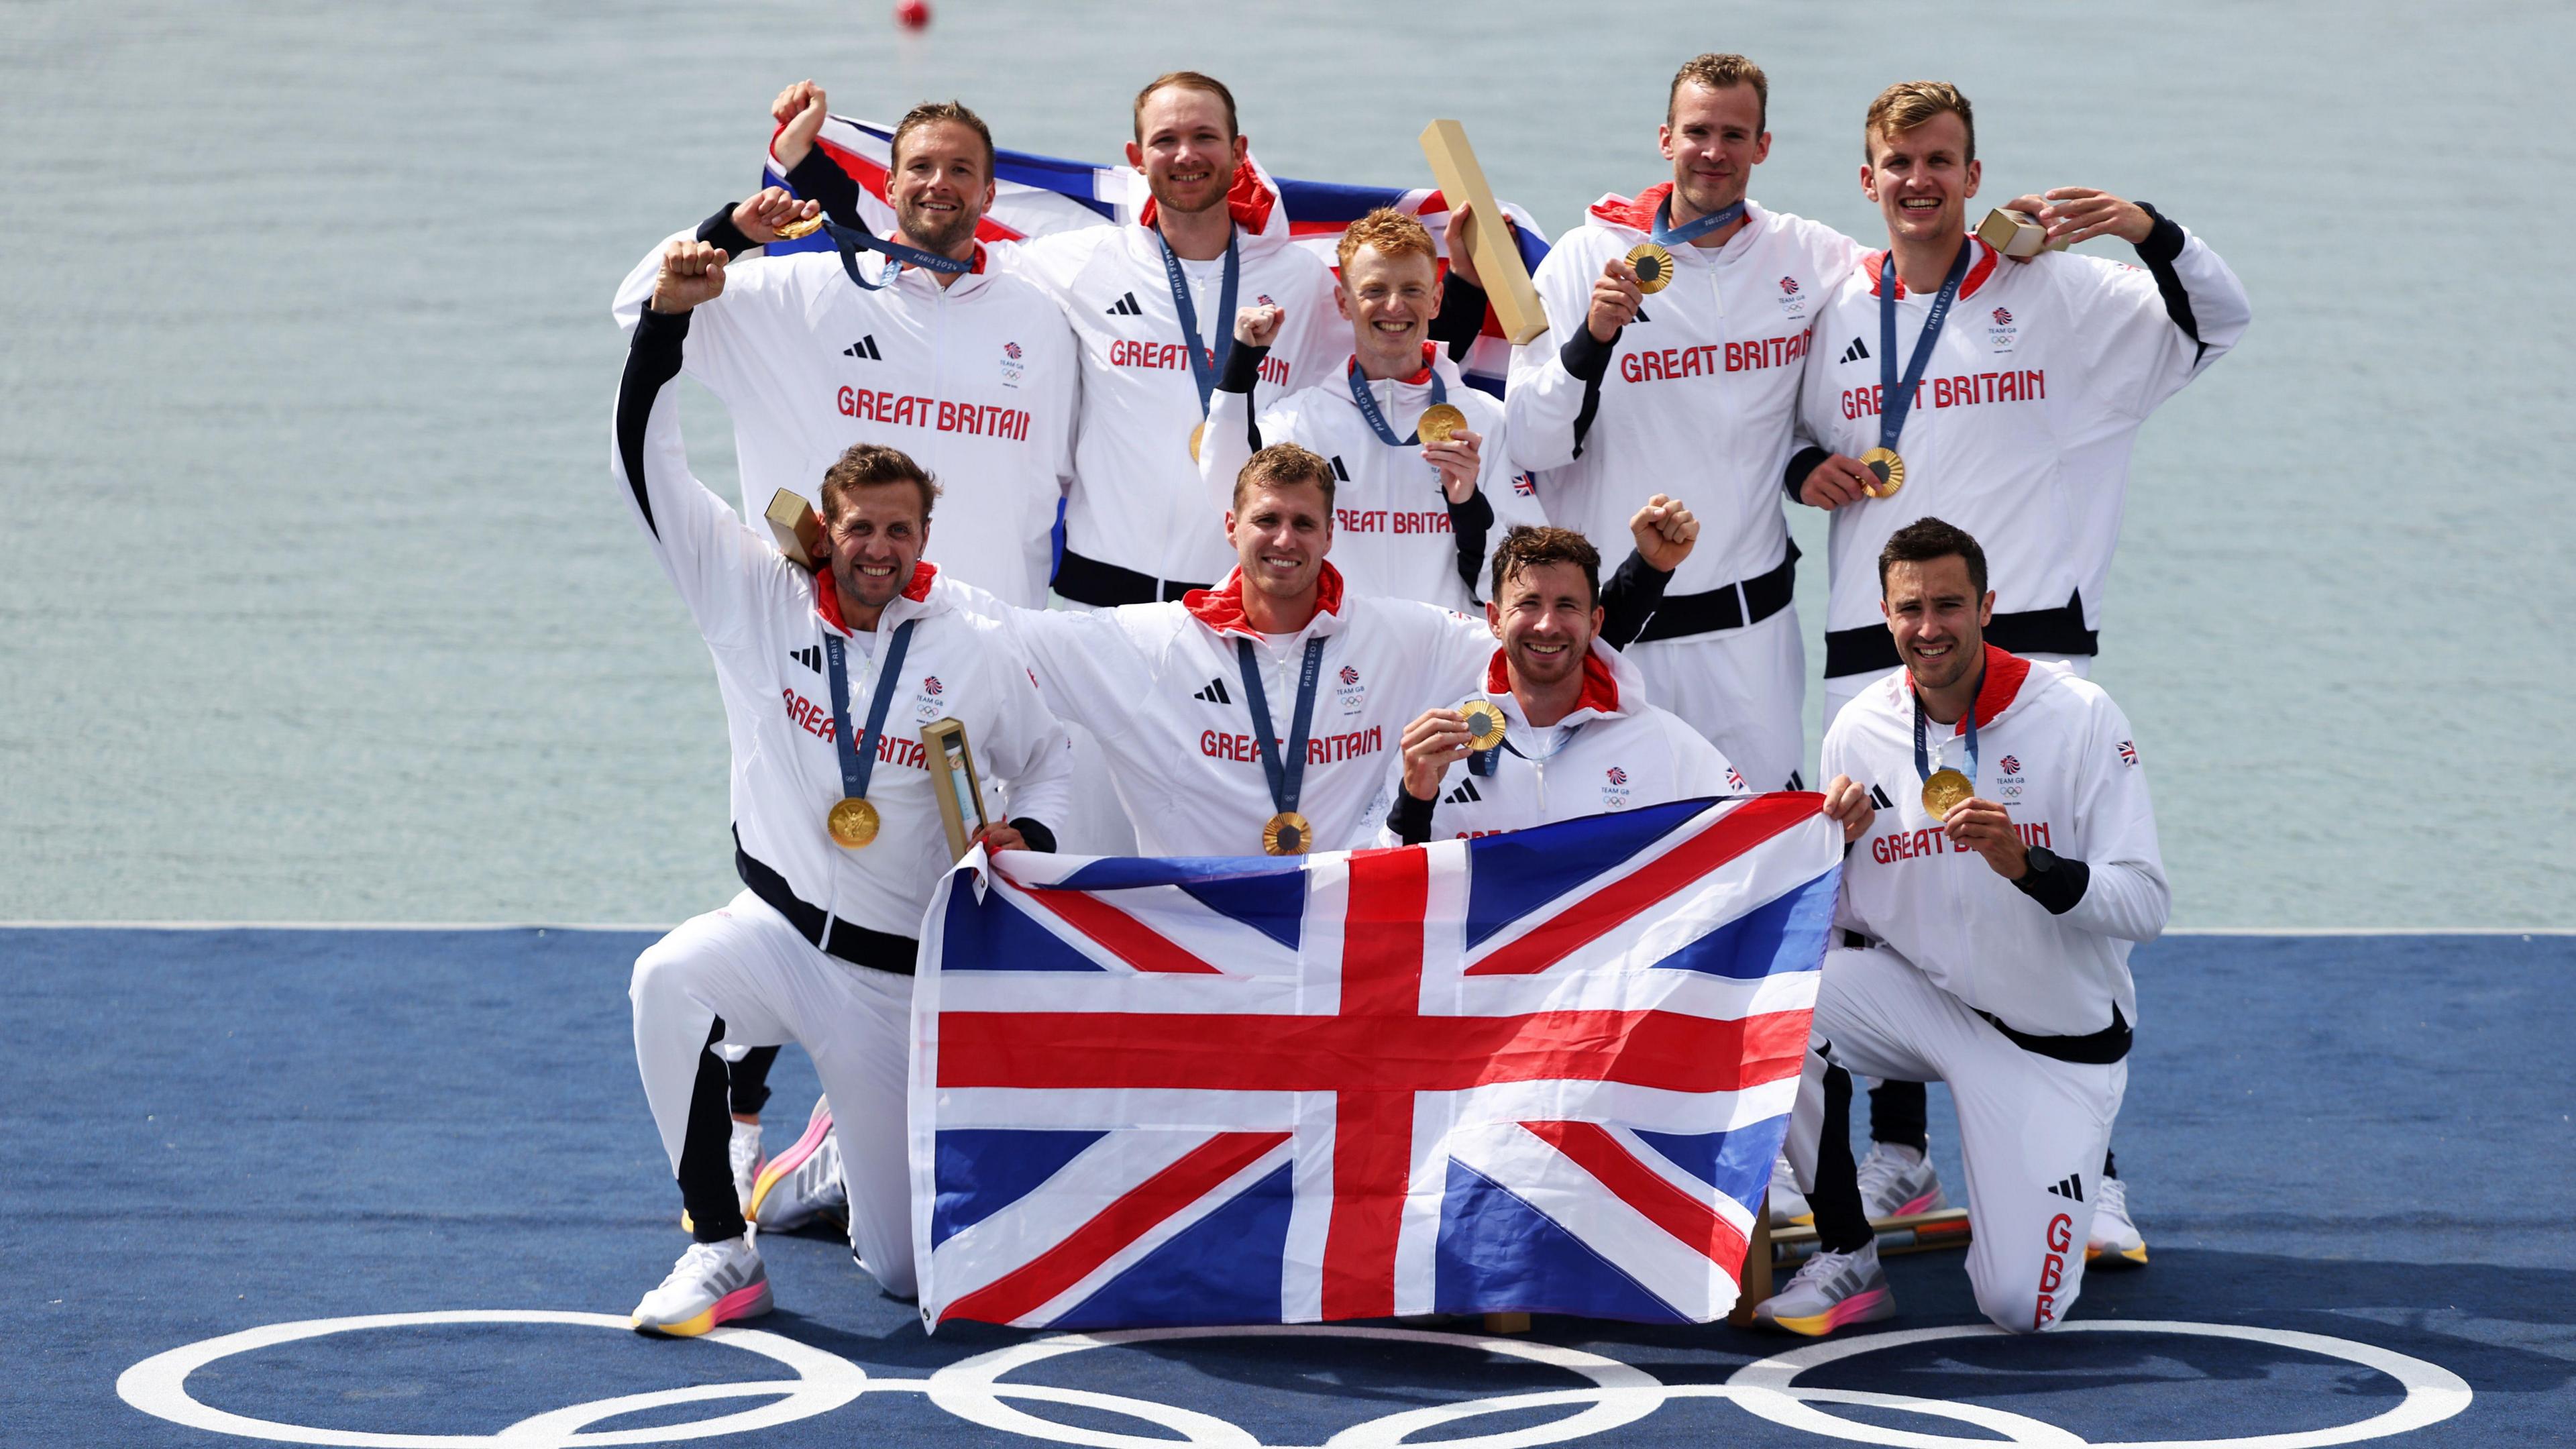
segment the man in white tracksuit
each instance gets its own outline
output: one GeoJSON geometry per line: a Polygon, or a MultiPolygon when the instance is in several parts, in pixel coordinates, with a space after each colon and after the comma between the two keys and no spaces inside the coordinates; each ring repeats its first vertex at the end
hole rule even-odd
{"type": "Polygon", "coordinates": [[[1471,613],[1478,608],[1490,549],[1513,525],[1543,523],[1532,482],[1509,467],[1503,404],[1466,383],[1431,337],[1441,287],[1436,246],[1418,219],[1382,208],[1350,224],[1341,241],[1339,303],[1353,346],[1338,376],[1297,392],[1255,416],[1252,395],[1260,366],[1284,320],[1280,308],[1255,305],[1239,314],[1233,351],[1211,407],[1198,465],[1212,505],[1225,508],[1242,464],[1269,442],[1293,441],[1327,458],[1337,480],[1333,565],[1357,593],[1420,600],[1471,613]],[[1464,419],[1453,435],[1427,442],[1416,430],[1427,411],[1445,404],[1464,419]]]}
{"type": "Polygon", "coordinates": [[[2143,267],[2055,251],[2013,267],[1968,231],[1967,206],[1981,179],[1968,100],[1943,82],[1906,82],[1882,93],[1867,116],[1864,189],[1886,216],[1889,251],[1872,253],[1821,299],[1799,410],[1803,447],[1782,478],[1791,495],[1832,511],[1825,677],[1828,721],[1846,700],[1897,663],[1878,614],[1874,562],[1884,541],[1905,524],[1936,513],[1980,539],[1993,561],[1999,601],[1993,640],[2021,655],[2089,671],[2137,431],[2146,416],[2237,343],[2251,318],[2245,289],[2206,243],[2149,207],[2087,188],[2062,188],[2014,203],[2040,213],[2054,241],[2116,236],[2134,245],[2143,267]],[[1901,459],[1901,485],[1883,486],[1859,460],[1882,446],[1901,459]]]}
{"type": "MultiPolygon", "coordinates": [[[[1492,638],[1482,623],[1419,601],[1367,597],[1348,589],[1329,561],[1335,482],[1327,460],[1293,443],[1267,446],[1244,466],[1224,524],[1239,561],[1222,585],[1173,603],[1132,605],[1100,612],[1015,610],[1015,622],[1051,709],[1093,731],[1104,748],[1110,775],[1150,856],[1215,856],[1338,850],[1369,845],[1387,802],[1385,783],[1405,724],[1433,705],[1462,698],[1482,675],[1492,638]]],[[[1687,510],[1660,498],[1631,527],[1645,566],[1667,572],[1686,556],[1697,527],[1687,510]]]]}
{"type": "MultiPolygon", "coordinates": [[[[896,126],[888,190],[898,221],[886,253],[847,243],[836,251],[769,256],[760,251],[786,222],[810,219],[818,208],[774,188],[714,215],[694,233],[731,257],[726,292],[694,312],[683,369],[722,399],[735,423],[743,517],[756,522],[781,487],[810,498],[825,468],[854,442],[895,445],[944,482],[951,513],[975,525],[940,530],[928,556],[946,573],[1014,605],[1035,606],[1045,599],[1057,502],[1071,483],[1080,367],[1071,330],[1051,297],[1035,284],[997,269],[975,232],[994,195],[990,133],[976,114],[952,102],[917,106],[896,126]]],[[[624,279],[614,305],[619,323],[632,329],[662,268],[659,246],[624,279]]],[[[819,98],[794,123],[810,132],[824,119],[819,98]]]]}
{"type": "Polygon", "coordinates": [[[1674,175],[1632,199],[1605,195],[1581,224],[1557,240],[1534,277],[1552,326],[1515,352],[1507,395],[1512,463],[1536,473],[1539,503],[1553,522],[1608,538],[1640,497],[1658,491],[1690,495],[1709,527],[1709,542],[1683,570],[1631,653],[1651,698],[1709,736],[1760,790],[1793,785],[1804,759],[1804,651],[1791,598],[1795,557],[1775,487],[1793,448],[1792,425],[1816,301],[1861,255],[1858,245],[1823,225],[1747,202],[1751,170],[1767,156],[1767,79],[1743,56],[1701,55],[1675,75],[1660,138],[1674,175]],[[1653,296],[1642,295],[1630,252],[1652,241],[1671,257],[1669,279],[1653,296]]]}
{"type": "MultiPolygon", "coordinates": [[[[2056,242],[2115,235],[2133,245],[2144,268],[2055,251],[2012,266],[1967,232],[1968,205],[1981,180],[1969,100],[1944,82],[1903,82],[1884,91],[1865,116],[1863,188],[1884,214],[1889,246],[1846,275],[1822,302],[1799,414],[1804,447],[1784,471],[1790,495],[1832,511],[1825,677],[1827,722],[1858,689],[1898,663],[1878,613],[1875,562],[1881,544],[1904,524],[1935,513],[1976,536],[1992,557],[1999,601],[1991,640],[2019,655],[2089,674],[2137,431],[2146,416],[2240,340],[2251,316],[2244,288],[2206,243],[2144,205],[2076,186],[2009,203],[2040,218],[2056,242]],[[1886,488],[1859,460],[1882,447],[1901,461],[1900,486],[1886,488]]],[[[1941,1188],[1919,1146],[1924,1112],[1920,1093],[1901,1085],[1872,1092],[1873,1151],[1861,1170],[1874,1214],[1942,1202],[1941,1188]]],[[[2107,1186],[2090,1252],[2143,1264],[2146,1246],[2127,1214],[2124,1184],[2107,1186]]]]}
{"type": "MultiPolygon", "coordinates": [[[[1846,858],[1837,922],[1844,944],[1828,952],[1814,1022],[1816,1051],[1846,1072],[1949,1084],[1959,1118],[1973,1235],[1966,1265],[1981,1311],[2008,1331],[2041,1331],[2061,1319],[2079,1295],[2103,1157],[2124,1092],[2136,1000],[2128,954],[2164,929],[2171,904],[2140,754],[2125,716],[2100,688],[2057,666],[2030,663],[1983,640],[1996,603],[1977,540],[1930,517],[1901,528],[1880,547],[1884,618],[1902,667],[1870,682],[1835,719],[1823,743],[1823,768],[1847,775],[1879,800],[1879,819],[1846,858]]],[[[1829,1099],[1821,1131],[1812,1193],[1820,1250],[1756,1317],[1808,1336],[1894,1312],[1861,1201],[1840,1106],[1829,1099]]]]}
{"type": "Polygon", "coordinates": [[[637,1328],[689,1335],[768,1308],[769,1288],[726,1170],[726,1071],[711,1047],[801,1042],[838,1110],[834,1135],[855,1173],[847,1184],[854,1251],[890,1293],[911,1294],[914,1272],[903,1106],[910,981],[920,917],[949,856],[918,729],[944,717],[964,722],[979,759],[1012,782],[1010,821],[983,836],[988,849],[1048,848],[1069,793],[1066,743],[989,597],[979,599],[921,559],[936,489],[917,463],[881,444],[850,448],[821,482],[829,564],[813,573],[788,562],[689,473],[672,394],[694,308],[722,293],[726,254],[714,244],[681,239],[665,247],[660,275],[633,335],[616,408],[613,464],[635,514],[714,655],[733,742],[732,802],[742,894],[666,936],[637,959],[631,990],[639,1072],[693,1223],[694,1244],[633,1313],[637,1328]]]}
{"type": "MultiPolygon", "coordinates": [[[[1281,331],[1262,367],[1256,400],[1262,404],[1326,378],[1344,354],[1330,269],[1291,242],[1275,192],[1248,159],[1248,139],[1238,132],[1233,97],[1220,82],[1193,72],[1176,72],[1151,81],[1137,99],[1129,158],[1152,194],[1136,225],[1080,228],[994,248],[1000,265],[1047,290],[1076,334],[1082,382],[1073,482],[1065,518],[1065,550],[1053,584],[1062,598],[1093,607],[1173,599],[1221,579],[1233,562],[1221,529],[1222,510],[1208,507],[1191,451],[1241,306],[1274,304],[1285,314],[1281,331]]],[[[792,124],[773,141],[772,158],[791,187],[839,214],[852,185],[792,124]]],[[[822,93],[808,83],[779,98],[780,121],[791,105],[822,106],[822,93]]]]}
{"type": "Polygon", "coordinates": [[[1394,771],[1393,802],[1377,843],[1385,846],[1474,837],[1682,799],[1747,794],[1749,786],[1713,745],[1677,717],[1644,701],[1634,665],[1600,640],[1599,554],[1579,533],[1554,527],[1524,527],[1511,531],[1496,547],[1487,616],[1494,640],[1480,697],[1501,711],[1504,739],[1480,752],[1472,747],[1471,721],[1454,706],[1429,710],[1407,726],[1394,771]]]}

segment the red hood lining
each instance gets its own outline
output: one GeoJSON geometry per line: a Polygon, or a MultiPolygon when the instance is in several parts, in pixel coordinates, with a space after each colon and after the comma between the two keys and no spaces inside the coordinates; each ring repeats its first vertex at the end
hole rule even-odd
{"type": "MultiPolygon", "coordinates": [[[[2014,703],[2032,668],[2029,661],[1987,643],[1984,648],[1984,670],[1974,708],[1975,723],[1982,730],[2014,703]]],[[[1953,728],[1954,737],[1965,733],[1968,721],[1964,716],[1953,728]]],[[[1910,672],[1907,689],[1912,690],[1910,672]]]]}
{"type": "MultiPolygon", "coordinates": [[[[1618,686],[1610,667],[1597,651],[1587,650],[1583,663],[1583,681],[1574,710],[1592,709],[1605,714],[1615,714],[1620,710],[1618,686]]],[[[1496,695],[1510,693],[1508,663],[1504,650],[1498,646],[1490,658],[1486,682],[1486,693],[1496,695]]]]}
{"type": "MultiPolygon", "coordinates": [[[[833,574],[827,564],[815,571],[816,613],[827,622],[844,633],[855,632],[844,620],[833,574]]],[[[916,562],[915,571],[900,597],[915,602],[926,602],[937,572],[937,565],[922,559],[916,562]]]]}
{"type": "MultiPolygon", "coordinates": [[[[1248,159],[1238,164],[1229,186],[1225,204],[1236,224],[1256,235],[1264,233],[1277,201],[1277,196],[1260,178],[1259,174],[1248,159]]],[[[1149,197],[1138,217],[1139,224],[1150,229],[1156,226],[1159,216],[1159,202],[1149,197]]]]}
{"type": "MultiPolygon", "coordinates": [[[[1185,610],[1219,635],[1230,632],[1256,636],[1261,632],[1250,626],[1243,607],[1243,578],[1238,565],[1217,588],[1188,591],[1182,601],[1185,610]]],[[[1323,613],[1338,614],[1344,598],[1344,582],[1337,569],[1328,561],[1322,565],[1317,585],[1317,609],[1323,613]]]]}
{"type": "MultiPolygon", "coordinates": [[[[1998,254],[1980,238],[1971,235],[1967,240],[1977,253],[1962,284],[1958,297],[1962,300],[1974,295],[1996,270],[1998,263],[1998,254]]],[[[1890,255],[1886,250],[1869,254],[1864,261],[1864,269],[1870,280],[1870,296],[1880,296],[1883,271],[1890,255]]],[[[1901,299],[1911,294],[1900,276],[1896,279],[1897,296],[1901,299]]]]}
{"type": "MultiPolygon", "coordinates": [[[[1434,343],[1424,342],[1421,349],[1422,365],[1416,373],[1394,380],[1402,384],[1418,386],[1427,385],[1432,379],[1436,349],[1434,343]]],[[[1347,359],[1344,371],[1346,377],[1360,365],[1355,353],[1347,359]]]]}

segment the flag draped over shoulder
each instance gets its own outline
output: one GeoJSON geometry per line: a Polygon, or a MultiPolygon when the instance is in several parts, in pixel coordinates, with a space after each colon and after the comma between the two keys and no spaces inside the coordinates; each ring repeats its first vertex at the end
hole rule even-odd
{"type": "MultiPolygon", "coordinates": [[[[1142,176],[1124,164],[1099,165],[998,148],[995,155],[996,201],[979,226],[979,239],[991,246],[1085,226],[1135,223],[1148,198],[1142,176]]],[[[1315,251],[1328,266],[1336,266],[1340,234],[1349,223],[1377,207],[1391,207],[1419,218],[1446,259],[1449,206],[1439,191],[1307,181],[1272,176],[1252,166],[1281,200],[1264,220],[1264,231],[1285,230],[1295,243],[1315,251]]],[[[882,235],[895,224],[885,194],[893,128],[878,123],[831,116],[817,139],[826,154],[858,184],[867,225],[882,235]]],[[[1489,310],[1484,331],[1461,365],[1474,384],[1500,396],[1511,350],[1489,310]]],[[[1525,209],[1507,201],[1501,203],[1517,224],[1519,251],[1533,270],[1548,251],[1543,234],[1525,209]]],[[[824,249],[829,241],[819,234],[799,242],[775,244],[772,251],[824,249]]],[[[773,161],[765,168],[764,185],[784,185],[773,161]]]]}
{"type": "Polygon", "coordinates": [[[1840,872],[1842,837],[1811,792],[1680,802],[1467,841],[1283,859],[1140,859],[971,854],[942,884],[927,913],[916,996],[909,1136],[921,1309],[928,1324],[957,1318],[1054,1328],[1297,1322],[1442,1312],[1542,1311],[1644,1321],[1711,1321],[1732,1307],[1750,1232],[1796,1093],[1840,872]]]}

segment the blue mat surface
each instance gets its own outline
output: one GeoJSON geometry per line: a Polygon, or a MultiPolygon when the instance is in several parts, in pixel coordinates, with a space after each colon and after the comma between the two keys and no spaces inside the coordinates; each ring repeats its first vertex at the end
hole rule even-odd
{"type": "MultiPolygon", "coordinates": [[[[2576,1240],[2566,1206],[2576,1182],[2576,937],[2173,938],[2138,954],[2144,1013],[2117,1149],[2153,1266],[2090,1276],[2069,1332],[2009,1341],[1982,1332],[1956,1252],[1890,1260],[1902,1314],[1882,1331],[1834,1338],[1794,1387],[1845,1392],[1804,1406],[1718,1385],[1804,1342],[1712,1328],[1660,1330],[1547,1318],[1506,1352],[1403,1326],[1105,1343],[1053,1354],[1044,1336],[969,1325],[926,1339],[908,1306],[881,1297],[828,1236],[764,1238],[779,1310],[730,1343],[648,1341],[614,1326],[681,1248],[676,1199],[633,1070],[623,989],[642,934],[578,931],[0,929],[0,962],[15,998],[0,1139],[0,1444],[208,1446],[257,1437],[336,1443],[1170,1444],[1373,1444],[1816,1445],[1819,1429],[1856,1442],[2323,1442],[2344,1424],[2407,1446],[2576,1441],[2576,1240]],[[276,1324],[440,1313],[462,1317],[255,1335],[178,1363],[169,1352],[276,1324]],[[802,1389],[727,1395],[723,1384],[802,1378],[802,1389]]],[[[773,1146],[791,1137],[815,1088],[793,1049],[774,1075],[773,1146]]],[[[1935,1088],[1933,1138],[1953,1185],[1955,1129],[1935,1088]]]]}

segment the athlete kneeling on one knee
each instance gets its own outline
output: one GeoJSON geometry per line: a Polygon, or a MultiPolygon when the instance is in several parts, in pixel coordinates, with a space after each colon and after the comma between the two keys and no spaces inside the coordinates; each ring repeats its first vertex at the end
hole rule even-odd
{"type": "MultiPolygon", "coordinates": [[[[1870,684],[1837,716],[1824,741],[1823,766],[1872,790],[1881,814],[1846,859],[1837,921],[1841,945],[1828,951],[1814,1017],[1814,1049],[1848,1073],[1949,1084],[1958,1114],[1973,1234],[1967,1265],[1980,1310],[2009,1331],[2039,1331],[2060,1320],[2078,1297],[2107,1138],[2123,1097],[2136,998],[2127,957],[2166,926],[2170,904],[2147,787],[2129,722],[2097,684],[1983,644],[1993,604],[1982,549],[1970,535],[1933,517],[1897,529],[1878,554],[1884,610],[1903,667],[1870,684]]],[[[1852,1166],[1846,1124],[1829,1091],[1812,1195],[1820,1250],[1783,1290],[1757,1308],[1757,1319],[1808,1336],[1894,1313],[1852,1166]]]]}
{"type": "Polygon", "coordinates": [[[918,729],[944,717],[961,721],[986,768],[1010,783],[1011,823],[985,832],[988,849],[1054,848],[1049,826],[1069,797],[1068,742],[992,605],[921,560],[938,489],[921,467],[896,449],[862,443],[844,452],[820,483],[829,560],[812,572],[785,559],[689,473],[671,391],[693,307],[722,292],[725,255],[703,241],[670,242],[652,298],[633,335],[615,412],[615,465],[630,505],[713,654],[734,748],[731,776],[738,870],[747,888],[724,907],[686,922],[638,958],[630,991],[639,1072],[692,1223],[693,1244],[632,1315],[638,1329],[689,1335],[768,1309],[771,1293],[728,1167],[728,1073],[715,1045],[802,1044],[833,1107],[855,1253],[890,1294],[915,1291],[904,1116],[909,1008],[919,922],[949,857],[918,729]]]}

